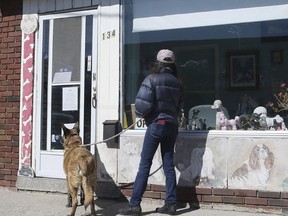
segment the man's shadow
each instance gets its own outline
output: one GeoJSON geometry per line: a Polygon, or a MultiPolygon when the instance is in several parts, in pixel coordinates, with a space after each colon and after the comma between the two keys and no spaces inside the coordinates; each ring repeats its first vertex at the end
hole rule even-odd
{"type": "Polygon", "coordinates": [[[177,139],[175,150],[174,160],[177,178],[178,178],[177,191],[177,214],[181,214],[187,212],[196,210],[200,208],[199,200],[198,200],[196,187],[200,184],[205,185],[210,178],[214,178],[212,171],[214,166],[211,162],[213,157],[211,149],[206,147],[207,136],[200,139],[193,139],[189,137],[182,136],[177,139]]]}

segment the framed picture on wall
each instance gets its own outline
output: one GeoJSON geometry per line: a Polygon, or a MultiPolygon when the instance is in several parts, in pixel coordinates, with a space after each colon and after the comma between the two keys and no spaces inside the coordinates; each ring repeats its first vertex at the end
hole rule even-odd
{"type": "Polygon", "coordinates": [[[282,64],[283,62],[283,51],[281,50],[272,50],[271,53],[271,63],[276,64],[282,64]]]}
{"type": "Polygon", "coordinates": [[[259,63],[258,52],[256,51],[239,51],[235,52],[231,52],[227,53],[227,69],[229,80],[229,87],[232,88],[256,88],[258,87],[259,77],[258,67],[259,63]]]}

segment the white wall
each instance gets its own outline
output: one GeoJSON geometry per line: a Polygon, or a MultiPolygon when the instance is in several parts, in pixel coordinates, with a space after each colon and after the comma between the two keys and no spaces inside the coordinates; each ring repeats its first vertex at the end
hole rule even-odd
{"type": "MultiPolygon", "coordinates": [[[[204,188],[229,188],[248,189],[278,191],[288,191],[288,168],[285,162],[283,161],[288,150],[287,141],[287,132],[283,131],[221,131],[213,130],[208,132],[199,132],[195,131],[187,132],[180,132],[175,147],[174,161],[178,185],[192,187],[196,186],[204,188]]],[[[141,150],[145,131],[135,130],[130,130],[121,135],[119,155],[119,183],[129,183],[134,181],[137,173],[141,150]]],[[[165,177],[162,169],[149,177],[148,184],[165,185],[165,177]]],[[[162,164],[160,149],[158,148],[153,160],[153,164],[150,173],[158,169],[162,164]]]]}
{"type": "MultiPolygon", "coordinates": [[[[103,122],[106,120],[119,120],[119,99],[120,91],[119,93],[120,77],[120,43],[119,45],[120,37],[120,5],[115,3],[119,0],[115,0],[111,1],[111,5],[99,7],[99,33],[98,58],[99,62],[98,67],[98,90],[97,121],[97,139],[98,141],[103,139],[103,122]],[[108,39],[108,34],[115,31],[115,36],[108,39]]],[[[107,148],[106,144],[101,144],[97,146],[99,155],[98,160],[98,172],[105,169],[105,171],[115,182],[117,175],[117,149],[111,148],[112,149],[107,148]]],[[[98,173],[98,180],[109,180],[98,173]]]]}

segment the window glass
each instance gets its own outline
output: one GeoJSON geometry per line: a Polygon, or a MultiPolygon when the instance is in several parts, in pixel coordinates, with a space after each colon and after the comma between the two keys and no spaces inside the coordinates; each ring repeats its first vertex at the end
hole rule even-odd
{"type": "Polygon", "coordinates": [[[46,150],[47,148],[47,96],[48,90],[47,92],[48,85],[47,87],[48,67],[49,45],[50,21],[46,19],[43,23],[43,41],[42,48],[43,46],[42,59],[42,86],[41,92],[42,94],[41,102],[44,104],[41,107],[41,123],[42,121],[41,128],[41,150],[46,150]]]}
{"type": "Polygon", "coordinates": [[[64,18],[54,19],[53,26],[53,36],[52,69],[51,103],[51,149],[63,149],[63,146],[59,138],[62,132],[60,127],[60,123],[71,124],[79,121],[79,115],[80,87],[79,83],[80,81],[81,39],[81,30],[82,26],[81,21],[81,17],[73,17],[71,18],[64,18]]]}
{"type": "Polygon", "coordinates": [[[91,128],[91,88],[92,78],[91,74],[92,70],[91,66],[92,58],[92,46],[93,36],[92,38],[93,32],[93,16],[91,15],[86,17],[86,22],[85,43],[85,92],[84,105],[85,103],[84,110],[84,126],[85,124],[84,131],[84,143],[89,143],[91,138],[90,134],[91,128]]]}
{"type": "Polygon", "coordinates": [[[80,57],[81,43],[79,43],[81,40],[81,17],[71,17],[73,18],[54,19],[53,40],[53,60],[52,73],[53,78],[52,82],[55,83],[67,82],[80,81],[80,57]],[[62,72],[67,72],[64,77],[62,72]]]}
{"type": "MultiPolygon", "coordinates": [[[[170,28],[158,30],[135,31],[133,12],[135,8],[131,2],[124,1],[124,68],[124,107],[134,103],[135,97],[142,81],[148,74],[155,60],[155,56],[160,49],[167,48],[175,52],[179,75],[183,82],[185,91],[185,98],[184,115],[191,122],[191,116],[190,109],[199,105],[212,105],[215,100],[219,99],[227,110],[230,118],[244,114],[252,114],[256,107],[262,106],[267,109],[267,116],[273,117],[279,114],[286,120],[286,111],[276,113],[270,106],[271,102],[275,102],[274,94],[279,93],[281,84],[288,82],[288,19],[282,19],[257,21],[234,23],[182,28],[170,28]]],[[[179,13],[179,9],[175,8],[175,14],[179,13]]],[[[158,29],[154,22],[153,26],[158,29]]],[[[154,14],[154,18],[158,16],[154,14]]]]}

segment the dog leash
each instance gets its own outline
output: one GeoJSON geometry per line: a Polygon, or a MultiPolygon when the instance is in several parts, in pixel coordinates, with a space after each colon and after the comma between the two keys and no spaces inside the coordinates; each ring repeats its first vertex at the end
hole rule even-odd
{"type": "MultiPolygon", "coordinates": [[[[128,187],[134,184],[136,182],[132,182],[124,184],[123,184],[119,186],[116,186],[121,189],[124,188],[128,187]]],[[[149,174],[148,178],[153,175],[160,170],[163,166],[164,165],[160,165],[158,168],[151,173],[149,174]]]]}
{"type": "Polygon", "coordinates": [[[101,141],[95,142],[96,143],[83,144],[80,146],[86,146],[97,145],[103,143],[104,143],[119,136],[125,132],[130,129],[144,118],[140,118],[140,119],[132,124],[128,127],[123,130],[119,133],[113,136],[108,138],[101,141]]]}
{"type": "MultiPolygon", "coordinates": [[[[139,120],[135,122],[125,129],[121,131],[121,132],[113,136],[98,142],[86,144],[82,144],[81,146],[86,146],[97,145],[103,143],[104,143],[119,136],[131,128],[143,119],[144,118],[140,118],[139,120]]],[[[121,189],[124,188],[128,187],[134,184],[136,182],[129,182],[131,183],[127,183],[119,186],[116,186],[121,189]]],[[[151,173],[150,173],[148,177],[152,176],[153,175],[160,170],[163,166],[164,165],[160,165],[158,168],[151,173]]]]}

